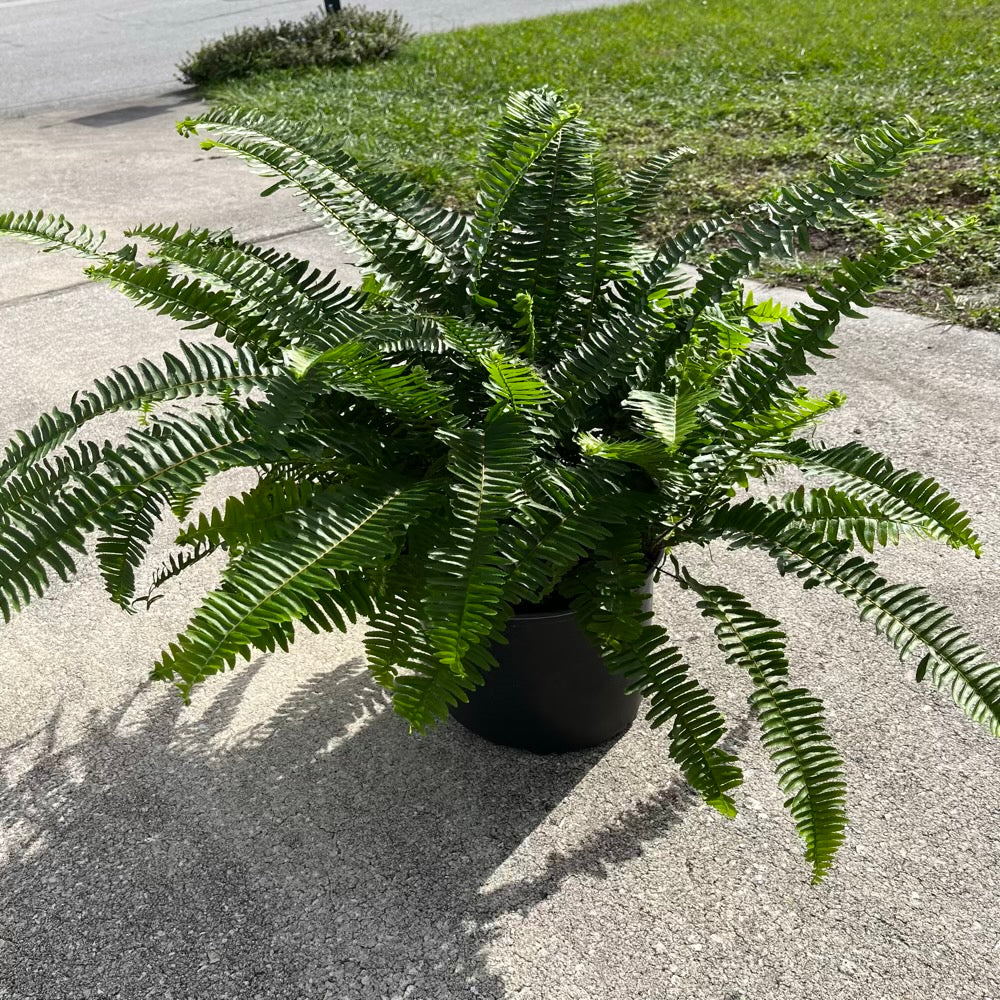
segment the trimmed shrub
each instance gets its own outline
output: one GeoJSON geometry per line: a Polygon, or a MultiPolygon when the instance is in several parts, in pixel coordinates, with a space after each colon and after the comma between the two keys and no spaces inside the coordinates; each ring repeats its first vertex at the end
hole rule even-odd
{"type": "Polygon", "coordinates": [[[223,36],[188,55],[177,67],[183,82],[202,86],[267,70],[319,66],[348,66],[391,57],[413,34],[397,11],[370,11],[356,7],[347,7],[336,13],[308,15],[299,21],[280,21],[275,25],[243,28],[223,36]]]}

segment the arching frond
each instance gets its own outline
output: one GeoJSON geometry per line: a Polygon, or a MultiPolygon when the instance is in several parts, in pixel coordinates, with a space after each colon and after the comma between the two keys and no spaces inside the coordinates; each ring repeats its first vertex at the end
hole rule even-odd
{"type": "MultiPolygon", "coordinates": [[[[131,431],[124,448],[87,442],[53,459],[35,464],[25,476],[10,480],[3,489],[4,530],[0,536],[0,611],[7,620],[34,597],[44,594],[51,571],[65,581],[75,570],[74,554],[84,553],[84,536],[96,529],[128,536],[128,543],[118,548],[114,558],[127,560],[133,570],[145,546],[143,530],[130,527],[134,514],[129,505],[131,498],[144,496],[147,490],[199,488],[206,478],[227,468],[259,462],[263,454],[250,440],[244,425],[219,414],[195,414],[159,424],[155,433],[131,431]],[[116,524],[115,511],[125,519],[116,524]]],[[[129,594],[128,572],[119,561],[109,588],[114,593],[129,594]]]]}
{"type": "Polygon", "coordinates": [[[480,361],[490,377],[486,387],[490,396],[500,402],[507,404],[514,410],[534,410],[550,400],[552,396],[551,390],[540,373],[530,365],[522,361],[505,356],[497,351],[493,351],[480,356],[480,361]]]}
{"type": "MultiPolygon", "coordinates": [[[[369,668],[378,683],[390,690],[395,689],[400,668],[411,670],[417,664],[431,664],[433,656],[422,612],[426,585],[429,554],[439,542],[436,530],[439,522],[431,516],[411,527],[407,534],[405,550],[386,570],[376,600],[377,606],[369,618],[364,641],[369,668]]],[[[457,679],[453,682],[450,673],[439,682],[445,686],[454,683],[458,689],[464,690],[457,679]]],[[[461,696],[454,694],[454,700],[458,701],[461,696]]],[[[446,713],[447,707],[439,710],[446,713]]]]}
{"type": "Polygon", "coordinates": [[[622,182],[613,166],[596,152],[590,155],[590,184],[575,227],[581,248],[577,255],[578,264],[569,273],[581,272],[578,287],[570,287],[570,294],[561,308],[565,315],[556,317],[561,342],[567,346],[588,335],[599,317],[607,311],[606,291],[611,285],[624,279],[631,279],[641,252],[636,242],[635,231],[629,212],[634,205],[631,192],[622,182]]]}
{"type": "Polygon", "coordinates": [[[855,144],[861,156],[832,158],[827,174],[816,181],[783,187],[777,196],[762,201],[733,236],[737,246],[717,253],[695,286],[689,301],[695,312],[716,301],[740,279],[756,269],[765,255],[790,256],[796,243],[804,239],[807,228],[818,225],[827,213],[843,218],[855,217],[851,204],[876,196],[886,181],[899,173],[910,158],[937,144],[911,119],[905,118],[894,125],[885,124],[858,138],[855,144]]]}
{"type": "Polygon", "coordinates": [[[915,515],[924,521],[924,530],[933,537],[945,540],[954,548],[968,547],[978,557],[982,551],[980,542],[971,526],[971,518],[958,501],[932,478],[917,472],[895,467],[890,459],[860,442],[852,442],[832,449],[816,446],[804,440],[796,440],[784,446],[780,454],[809,473],[827,475],[842,489],[863,501],[874,504],[887,513],[899,517],[915,515]]]}
{"type": "Polygon", "coordinates": [[[111,600],[124,609],[131,611],[136,587],[135,571],[145,556],[153,537],[164,501],[162,496],[154,489],[142,488],[131,491],[116,504],[106,518],[107,528],[96,538],[95,551],[102,577],[111,600]]]}
{"type": "Polygon", "coordinates": [[[852,543],[856,542],[871,553],[876,545],[897,545],[901,535],[930,537],[934,534],[935,525],[925,517],[898,503],[885,508],[834,487],[807,490],[801,485],[797,490],[770,500],[771,505],[793,513],[799,522],[827,541],[834,542],[842,539],[852,543]]]}
{"type": "Polygon", "coordinates": [[[217,334],[238,345],[268,350],[284,341],[283,327],[270,321],[258,310],[242,303],[230,292],[213,289],[196,279],[172,273],[165,263],[147,265],[131,260],[115,260],[87,269],[88,276],[121,292],[139,305],[161,315],[168,316],[186,324],[189,330],[214,326],[217,334]]]}
{"type": "Polygon", "coordinates": [[[619,476],[611,472],[603,475],[596,470],[581,466],[565,467],[552,463],[532,483],[532,501],[518,508],[500,539],[502,552],[511,569],[505,588],[505,598],[510,605],[538,603],[543,600],[568,572],[591,555],[599,543],[609,537],[614,526],[649,513],[640,509],[638,499],[627,491],[619,476]]]}
{"type": "Polygon", "coordinates": [[[965,714],[1000,736],[1000,664],[991,660],[955,622],[953,616],[924,589],[914,585],[889,583],[877,573],[877,565],[846,552],[843,544],[828,543],[795,523],[794,516],[751,500],[737,506],[717,511],[708,526],[733,538],[736,543],[764,548],[777,562],[780,573],[797,575],[807,588],[822,583],[856,604],[863,620],[870,622],[894,647],[902,660],[918,654],[917,679],[929,675],[934,685],[948,694],[965,714]]]}
{"type": "MultiPolygon", "coordinates": [[[[101,261],[109,259],[112,255],[103,250],[106,239],[105,231],[96,231],[87,226],[74,226],[62,215],[57,216],[40,211],[19,213],[11,211],[0,214],[0,236],[8,236],[34,244],[46,252],[70,250],[86,258],[101,261]]],[[[127,248],[124,253],[134,252],[134,248],[127,248]]]]}
{"type": "Polygon", "coordinates": [[[806,846],[806,860],[812,865],[814,884],[826,876],[844,839],[846,823],[843,763],[827,732],[822,703],[804,688],[790,688],[783,632],[779,623],[752,608],[742,596],[719,586],[703,586],[686,572],[681,579],[699,595],[698,607],[704,616],[714,621],[717,641],[728,662],[747,670],[754,687],[750,700],[760,723],[763,742],[772,759],[782,791],[788,796],[785,803],[806,846]]]}
{"type": "Polygon", "coordinates": [[[296,343],[310,335],[322,337],[327,344],[354,337],[364,332],[366,325],[361,294],[336,282],[334,272],[324,273],[288,253],[284,254],[235,240],[229,233],[203,229],[182,231],[177,224],[170,226],[151,225],[129,230],[127,234],[151,241],[154,245],[152,256],[177,267],[206,286],[230,294],[247,313],[258,313],[284,333],[283,342],[296,343]]]}
{"type": "Polygon", "coordinates": [[[214,547],[223,546],[232,553],[265,540],[276,528],[279,532],[286,516],[310,504],[322,488],[308,480],[281,478],[265,478],[239,497],[229,497],[221,508],[215,506],[209,513],[202,512],[195,521],[188,524],[179,532],[175,540],[176,544],[186,546],[210,545],[214,547]]]}
{"type": "Polygon", "coordinates": [[[453,402],[449,388],[430,379],[421,367],[387,364],[379,354],[362,343],[351,341],[314,355],[298,352],[295,368],[300,377],[315,371],[329,388],[359,396],[377,403],[391,413],[420,423],[446,421],[452,410],[453,402]]]}
{"type": "Polygon", "coordinates": [[[325,497],[285,521],[284,537],[251,547],[224,571],[222,586],[209,594],[186,628],[162,655],[153,672],[155,678],[173,681],[186,698],[196,684],[210,674],[234,665],[239,656],[248,657],[261,636],[274,638],[274,624],[314,617],[325,609],[320,595],[328,595],[336,607],[350,618],[353,612],[352,602],[341,586],[338,573],[373,567],[390,558],[396,551],[399,535],[427,504],[427,491],[420,486],[383,493],[346,489],[325,497]]]}
{"type": "Polygon", "coordinates": [[[596,322],[589,333],[563,355],[549,370],[549,382],[564,404],[554,416],[562,430],[576,426],[584,419],[590,407],[620,392],[623,398],[629,389],[621,390],[623,383],[638,370],[640,363],[652,349],[677,347],[681,342],[681,336],[670,322],[656,315],[634,315],[624,309],[615,308],[596,322]]]}
{"type": "Polygon", "coordinates": [[[647,716],[654,728],[670,723],[670,754],[694,789],[713,807],[728,818],[736,815],[736,806],[730,793],[742,783],[742,774],[734,756],[718,746],[725,731],[725,721],[707,690],[698,682],[662,627],[648,623],[650,615],[643,604],[649,594],[648,579],[649,570],[643,552],[635,540],[625,542],[633,532],[626,528],[600,544],[596,559],[589,563],[566,589],[573,597],[573,606],[587,631],[595,638],[609,670],[624,675],[632,690],[640,693],[651,702],[647,716]]]}
{"type": "Polygon", "coordinates": [[[752,415],[770,409],[783,398],[793,398],[797,391],[791,380],[814,373],[808,357],[828,358],[836,347],[831,338],[842,317],[856,315],[855,307],[871,305],[869,296],[880,288],[896,273],[933,255],[939,245],[966,226],[965,222],[942,221],[914,229],[892,243],[861,255],[855,260],[844,259],[820,287],[808,289],[813,300],[792,308],[792,319],[782,318],[777,326],[768,331],[759,349],[742,354],[734,363],[723,380],[719,397],[712,407],[726,424],[748,420],[752,415]]]}
{"type": "Polygon", "coordinates": [[[652,211],[663,195],[663,188],[677,163],[695,156],[696,151],[686,146],[679,146],[652,157],[625,175],[625,181],[628,187],[628,217],[633,226],[641,224],[652,211]]]}
{"type": "Polygon", "coordinates": [[[107,376],[96,380],[93,388],[76,393],[67,409],[55,408],[42,415],[31,429],[15,432],[0,461],[0,482],[34,464],[67,440],[89,421],[121,409],[139,409],[156,402],[264,388],[276,376],[273,371],[259,364],[249,352],[241,349],[231,353],[216,345],[182,341],[178,344],[179,354],[165,353],[159,365],[147,360],[116,369],[107,376]]]}
{"type": "Polygon", "coordinates": [[[581,433],[576,439],[582,453],[589,457],[616,463],[626,463],[645,470],[654,480],[680,470],[673,458],[671,451],[661,440],[649,437],[638,439],[615,439],[607,440],[589,433],[581,433]]]}
{"type": "Polygon", "coordinates": [[[662,289],[677,292],[691,281],[678,275],[678,269],[687,262],[712,239],[730,228],[735,220],[729,215],[721,214],[704,220],[697,220],[689,224],[676,235],[667,239],[658,247],[653,258],[641,267],[638,273],[638,286],[646,297],[662,289]]]}
{"type": "Polygon", "coordinates": [[[133,600],[133,606],[141,604],[147,609],[163,595],[157,592],[168,582],[179,576],[188,569],[211,555],[218,550],[218,545],[204,542],[187,549],[171,552],[152,573],[147,591],[133,600]]]}
{"type": "Polygon", "coordinates": [[[363,255],[365,266],[374,268],[407,294],[429,303],[449,298],[452,265],[466,236],[467,224],[461,215],[432,205],[427,197],[408,180],[362,168],[345,150],[298,123],[235,109],[215,109],[205,114],[187,119],[177,125],[182,134],[215,133],[219,138],[202,140],[202,148],[227,150],[244,160],[264,176],[278,179],[263,193],[267,194],[286,186],[300,191],[303,206],[334,227],[363,255]]]}

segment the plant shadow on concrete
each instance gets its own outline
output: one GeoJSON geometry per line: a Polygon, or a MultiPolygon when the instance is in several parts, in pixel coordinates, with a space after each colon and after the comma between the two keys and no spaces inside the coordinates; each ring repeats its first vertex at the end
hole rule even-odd
{"type": "Polygon", "coordinates": [[[491,746],[452,724],[417,741],[390,711],[361,663],[352,660],[301,685],[269,720],[235,743],[219,749],[262,659],[221,687],[208,711],[195,718],[169,693],[146,689],[108,713],[94,713],[81,739],[61,747],[59,717],[17,745],[4,747],[0,808],[2,839],[15,845],[0,873],[0,979],[19,997],[106,995],[121,997],[282,997],[505,996],[502,980],[486,968],[484,952],[499,917],[535,906],[573,876],[604,877],[609,867],[640,855],[643,843],[664,835],[696,800],[681,782],[669,785],[565,853],[553,853],[533,875],[484,893],[483,884],[602,758],[609,747],[557,757],[540,757],[491,746]]]}

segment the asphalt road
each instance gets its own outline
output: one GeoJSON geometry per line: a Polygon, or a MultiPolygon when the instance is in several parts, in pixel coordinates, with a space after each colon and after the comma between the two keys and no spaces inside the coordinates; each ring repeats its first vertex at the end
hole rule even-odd
{"type": "MultiPolygon", "coordinates": [[[[281,19],[295,19],[321,7],[320,0],[273,0],[264,3],[251,0],[95,0],[0,0],[0,115],[21,116],[62,104],[76,104],[162,93],[180,87],[175,68],[179,59],[202,43],[237,27],[281,19]]],[[[372,9],[399,9],[417,31],[437,31],[468,24],[518,19],[602,5],[594,0],[507,0],[501,5],[489,5],[473,0],[368,0],[362,5],[372,9]]]]}

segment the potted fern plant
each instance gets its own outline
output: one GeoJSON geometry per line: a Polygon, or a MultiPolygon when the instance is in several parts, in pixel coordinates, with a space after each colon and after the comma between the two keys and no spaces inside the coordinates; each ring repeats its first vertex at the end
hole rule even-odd
{"type": "Polygon", "coordinates": [[[413,728],[422,729],[457,709],[465,722],[491,732],[490,708],[460,709],[493,673],[505,638],[535,660],[520,682],[495,692],[500,702],[527,685],[548,661],[596,656],[598,674],[618,679],[601,688],[592,670],[551,681],[576,714],[608,712],[585,725],[596,739],[627,726],[641,694],[654,726],[667,726],[670,752],[693,787],[720,812],[733,816],[740,766],[721,746],[725,720],[650,610],[650,573],[694,592],[726,658],[748,672],[762,732],[816,879],[826,873],[844,836],[844,784],[819,699],[790,682],[781,626],[723,583],[694,576],[683,564],[685,548],[715,541],[763,549],[782,573],[834,588],[969,716],[1000,734],[1000,672],[927,591],[885,581],[869,556],[876,546],[916,535],[980,553],[968,516],[936,481],[896,467],[859,441],[831,449],[797,435],[843,401],[809,396],[795,381],[834,349],[834,329],[895,273],[924,259],[965,224],[944,221],[888,237],[880,248],[839,264],[796,310],[754,301],[739,284],[766,255],[784,255],[828,214],[848,215],[932,141],[910,120],[875,130],[817,180],[790,187],[739,215],[696,223],[653,252],[638,239],[642,221],[683,148],[622,176],[604,159],[578,108],[544,89],[513,95],[483,145],[479,200],[471,218],[433,205],[413,185],[367,168],[305,127],[241,110],[213,111],[178,125],[185,134],[208,133],[201,145],[237,155],[272,181],[266,194],[286,187],[358,251],[368,275],[360,287],[345,287],[293,257],[217,232],[148,224],[113,251],[96,232],[41,213],[0,215],[0,232],[89,257],[88,276],[193,329],[211,328],[223,343],[192,336],[161,360],[122,367],[14,436],[0,461],[0,607],[5,619],[75,569],[90,537],[110,598],[126,610],[153,599],[169,580],[217,552],[226,560],[223,576],[152,670],[186,696],[205,678],[257,650],[288,649],[298,627],[332,631],[365,617],[368,666],[413,728]],[[209,510],[191,513],[206,481],[234,467],[257,470],[255,485],[209,510]],[[827,485],[766,500],[746,488],[780,470],[825,474],[827,485]],[[138,574],[158,522],[179,517],[175,550],[141,589],[138,574]],[[128,408],[143,416],[118,444],[74,438],[91,420],[128,408]],[[680,265],[715,237],[727,242],[693,278],[680,265]]]}

